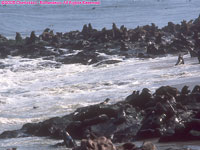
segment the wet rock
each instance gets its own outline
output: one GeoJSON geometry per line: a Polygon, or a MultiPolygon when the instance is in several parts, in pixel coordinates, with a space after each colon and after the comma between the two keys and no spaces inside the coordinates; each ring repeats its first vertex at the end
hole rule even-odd
{"type": "Polygon", "coordinates": [[[81,52],[80,52],[75,55],[69,55],[60,60],[59,61],[65,64],[69,64],[80,63],[86,65],[97,63],[99,61],[103,59],[97,56],[99,55],[97,53],[93,53],[84,51],[81,52]]]}
{"type": "Polygon", "coordinates": [[[112,117],[116,118],[118,114],[118,111],[119,107],[117,106],[101,105],[92,105],[94,106],[90,106],[77,109],[74,113],[73,119],[75,120],[79,120],[82,121],[86,119],[92,118],[103,114],[107,115],[110,119],[112,117]]]}
{"type": "Polygon", "coordinates": [[[131,142],[137,140],[146,139],[155,137],[159,138],[160,142],[178,141],[195,140],[199,140],[200,122],[199,120],[200,98],[198,87],[197,85],[193,93],[188,92],[188,87],[183,88],[182,92],[180,92],[175,88],[168,86],[164,86],[157,89],[155,93],[151,94],[150,90],[144,88],[141,93],[139,91],[135,91],[123,101],[118,102],[115,104],[111,104],[106,100],[100,104],[79,108],[74,112],[68,115],[61,117],[55,117],[42,122],[25,124],[20,130],[12,131],[8,131],[1,134],[0,138],[7,138],[29,136],[46,136],[57,139],[63,139],[63,131],[67,131],[73,139],[80,139],[85,138],[90,139],[94,139],[100,136],[104,136],[111,139],[114,142],[131,142]]]}
{"type": "Polygon", "coordinates": [[[22,131],[27,134],[31,135],[40,136],[49,136],[53,138],[60,139],[62,139],[62,130],[66,128],[71,122],[71,117],[70,115],[66,115],[66,116],[62,118],[58,117],[55,117],[50,119],[43,122],[37,123],[28,123],[24,125],[23,126],[21,130],[22,131]]]}
{"type": "Polygon", "coordinates": [[[158,49],[156,48],[154,44],[149,44],[147,48],[147,54],[157,54],[158,49]]]}
{"type": "Polygon", "coordinates": [[[160,134],[159,130],[154,129],[156,130],[152,129],[147,129],[143,130],[140,130],[137,134],[137,140],[151,139],[152,138],[160,137],[161,133],[160,134]]]}
{"type": "Polygon", "coordinates": [[[165,131],[161,137],[160,136],[159,142],[164,142],[179,141],[184,141],[184,139],[183,139],[186,134],[185,129],[185,127],[183,126],[179,126],[181,127],[176,127],[175,129],[171,128],[169,128],[165,131]]]}
{"type": "Polygon", "coordinates": [[[155,46],[156,45],[152,43],[148,45],[147,48],[147,54],[158,55],[165,54],[165,52],[161,50],[160,50],[155,46]]]}
{"type": "Polygon", "coordinates": [[[195,130],[191,130],[189,133],[190,139],[188,140],[200,140],[200,131],[195,130]]]}
{"type": "Polygon", "coordinates": [[[200,131],[200,119],[192,119],[191,121],[187,122],[185,126],[186,126],[186,129],[187,131],[194,130],[200,131]]]}
{"type": "Polygon", "coordinates": [[[0,135],[0,139],[13,138],[14,138],[18,137],[19,133],[18,131],[6,131],[1,134],[0,135]]]}
{"type": "Polygon", "coordinates": [[[5,46],[0,46],[0,58],[6,58],[10,53],[11,49],[5,46]]]}
{"type": "Polygon", "coordinates": [[[86,120],[82,121],[82,125],[85,126],[89,126],[102,123],[107,121],[109,119],[107,115],[103,114],[101,115],[100,115],[96,117],[89,119],[84,119],[86,120]]]}
{"type": "Polygon", "coordinates": [[[157,44],[161,44],[162,42],[162,34],[160,32],[157,37],[156,35],[155,43],[157,44]]]}
{"type": "Polygon", "coordinates": [[[171,132],[167,132],[162,136],[161,137],[159,140],[161,142],[179,141],[181,141],[199,140],[200,139],[200,135],[199,132],[200,134],[199,130],[200,132],[199,123],[200,123],[199,119],[193,119],[189,121],[184,124],[186,125],[177,127],[176,126],[175,130],[171,130],[171,132]]]}
{"type": "Polygon", "coordinates": [[[134,91],[132,95],[128,96],[126,99],[129,103],[135,107],[137,107],[144,108],[146,104],[150,101],[151,101],[152,97],[150,90],[146,88],[144,88],[140,94],[136,91],[134,91]]]}
{"type": "Polygon", "coordinates": [[[121,41],[121,46],[120,50],[125,51],[129,50],[128,49],[128,46],[125,42],[121,41]]]}

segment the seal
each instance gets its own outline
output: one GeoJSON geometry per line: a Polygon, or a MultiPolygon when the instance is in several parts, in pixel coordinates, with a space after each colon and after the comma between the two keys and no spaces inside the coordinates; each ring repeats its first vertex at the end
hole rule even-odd
{"type": "Polygon", "coordinates": [[[184,64],[184,60],[182,55],[181,57],[181,54],[179,54],[177,62],[175,65],[179,65],[184,64]]]}
{"type": "Polygon", "coordinates": [[[198,60],[200,64],[200,51],[199,49],[197,54],[198,60]]]}
{"type": "Polygon", "coordinates": [[[63,131],[63,139],[65,144],[67,148],[73,148],[77,147],[77,145],[75,141],[73,139],[69,134],[67,131],[63,131]]]}

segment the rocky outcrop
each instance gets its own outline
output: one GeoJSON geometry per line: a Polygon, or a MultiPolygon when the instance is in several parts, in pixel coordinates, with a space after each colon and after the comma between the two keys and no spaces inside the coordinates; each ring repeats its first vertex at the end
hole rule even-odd
{"type": "Polygon", "coordinates": [[[161,142],[177,141],[196,140],[200,140],[200,110],[199,112],[200,104],[200,86],[196,85],[192,91],[188,90],[188,86],[184,86],[181,91],[180,91],[173,87],[167,86],[163,86],[159,88],[152,94],[149,89],[145,88],[140,92],[136,90],[123,101],[118,102],[115,104],[108,104],[109,100],[107,99],[103,102],[99,104],[79,108],[74,112],[62,117],[55,117],[42,122],[25,124],[20,130],[10,131],[6,131],[1,134],[0,138],[12,138],[28,136],[47,136],[58,139],[63,139],[63,132],[67,131],[74,139],[84,139],[104,136],[111,139],[112,142],[131,142],[137,140],[142,140],[155,137],[161,142]]]}
{"type": "MultiPolygon", "coordinates": [[[[20,33],[16,33],[16,37],[15,40],[10,40],[0,34],[0,58],[5,58],[9,55],[15,56],[19,56],[31,58],[43,57],[46,59],[52,59],[60,62],[69,64],[74,63],[80,63],[86,65],[100,63],[108,59],[100,54],[125,56],[124,58],[138,57],[142,58],[146,58],[165,55],[166,54],[174,54],[182,52],[186,53],[190,52],[192,57],[197,57],[198,52],[200,48],[199,26],[200,22],[200,16],[196,20],[186,21],[181,22],[181,24],[174,24],[170,21],[168,25],[160,29],[154,24],[138,27],[134,29],[127,29],[124,25],[119,28],[114,22],[110,30],[104,28],[100,31],[93,28],[91,24],[84,25],[82,31],[73,31],[65,33],[55,33],[51,30],[47,28],[41,35],[37,36],[34,31],[31,32],[30,37],[22,38],[20,33]]],[[[117,61],[112,61],[112,63],[117,63],[117,61]]]]}

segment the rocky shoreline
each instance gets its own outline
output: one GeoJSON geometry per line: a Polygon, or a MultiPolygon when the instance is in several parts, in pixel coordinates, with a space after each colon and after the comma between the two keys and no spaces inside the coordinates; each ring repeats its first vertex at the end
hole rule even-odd
{"type": "Polygon", "coordinates": [[[200,140],[200,86],[196,85],[191,92],[188,88],[188,86],[184,86],[181,91],[173,87],[167,86],[163,86],[159,88],[152,94],[149,89],[145,88],[140,92],[136,90],[123,101],[118,102],[115,104],[110,104],[108,99],[99,104],[79,108],[72,113],[61,117],[56,117],[37,123],[26,123],[21,129],[12,131],[5,131],[0,136],[1,139],[6,138],[12,138],[34,136],[45,136],[56,139],[63,139],[63,132],[67,131],[72,137],[74,139],[78,140],[104,136],[109,139],[114,143],[125,143],[140,140],[146,140],[152,138],[159,138],[159,142],[171,142],[196,140],[200,140]]]}
{"type": "MultiPolygon", "coordinates": [[[[200,140],[200,87],[198,84],[191,92],[186,85],[180,91],[173,87],[167,86],[163,86],[159,88],[152,94],[150,90],[145,87],[141,92],[135,91],[123,100],[114,104],[110,104],[108,99],[99,104],[79,108],[73,113],[60,117],[56,117],[37,123],[26,123],[21,129],[12,131],[6,131],[0,134],[0,139],[36,136],[43,136],[55,139],[63,139],[63,132],[67,131],[74,140],[82,140],[81,146],[74,149],[106,149],[100,145],[108,146],[107,150],[114,149],[123,150],[127,149],[138,150],[148,149],[144,146],[150,147],[148,150],[156,150],[155,146],[150,143],[144,144],[140,147],[136,147],[132,142],[139,140],[145,140],[153,138],[158,138],[160,142],[171,142],[196,140],[200,140]],[[112,143],[126,143],[120,146],[116,147],[112,143]]],[[[41,35],[37,36],[32,32],[30,37],[22,38],[20,34],[16,33],[15,39],[13,40],[0,35],[0,58],[3,59],[12,56],[19,56],[27,58],[41,58],[51,60],[65,64],[70,64],[79,63],[84,65],[97,64],[109,64],[121,62],[119,60],[113,60],[105,56],[121,56],[123,59],[135,57],[144,58],[149,58],[171,54],[190,53],[192,57],[197,57],[197,54],[200,49],[200,16],[196,19],[188,22],[184,21],[179,24],[168,23],[168,25],[160,29],[154,24],[144,26],[133,29],[128,29],[122,25],[119,29],[114,23],[111,30],[104,28],[100,31],[93,29],[91,24],[84,25],[82,31],[73,31],[65,33],[54,33],[49,29],[45,29],[41,35]]],[[[59,143],[57,145],[63,145],[66,143],[59,143]]],[[[0,68],[4,69],[2,63],[0,68]]]]}
{"type": "Polygon", "coordinates": [[[167,54],[187,53],[190,52],[191,56],[195,56],[200,48],[200,40],[199,36],[200,30],[200,15],[197,19],[189,21],[182,21],[181,24],[175,24],[169,21],[168,25],[160,29],[154,24],[138,27],[134,29],[128,29],[122,25],[119,29],[114,22],[110,30],[104,28],[100,31],[93,29],[92,24],[84,25],[82,31],[74,31],[63,33],[55,33],[51,30],[47,28],[40,36],[36,36],[34,31],[31,32],[30,37],[22,38],[20,33],[16,33],[16,36],[14,40],[8,39],[2,35],[0,35],[0,58],[5,58],[9,56],[19,56],[31,58],[36,58],[41,57],[45,59],[54,60],[65,64],[80,63],[86,65],[98,63],[116,63],[121,61],[119,60],[110,60],[106,56],[111,56],[115,55],[123,57],[123,59],[135,57],[146,58],[160,56],[167,54]]]}

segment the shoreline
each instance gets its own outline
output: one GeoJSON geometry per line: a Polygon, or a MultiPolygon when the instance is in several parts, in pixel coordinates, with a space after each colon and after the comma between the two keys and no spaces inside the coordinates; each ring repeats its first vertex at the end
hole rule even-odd
{"type": "MultiPolygon", "coordinates": [[[[200,134],[198,126],[200,125],[199,109],[200,87],[198,86],[193,88],[193,92],[189,91],[187,87],[183,87],[180,91],[176,88],[164,86],[157,89],[153,95],[149,89],[144,88],[141,93],[135,91],[124,100],[115,104],[109,104],[109,99],[101,103],[77,109],[74,113],[61,117],[55,117],[39,123],[29,123],[24,125],[21,129],[13,131],[6,131],[1,134],[0,138],[8,138],[36,136],[45,136],[57,139],[62,139],[62,132],[66,129],[74,139],[82,139],[86,136],[97,132],[97,136],[106,136],[110,139],[114,134],[113,142],[119,142],[119,143],[132,141],[140,139],[146,139],[154,137],[159,137],[161,142],[167,142],[179,140],[200,140],[200,134]],[[149,120],[153,122],[149,125],[149,120]]],[[[0,55],[2,59],[12,56],[19,56],[27,58],[41,58],[52,60],[66,64],[80,63],[84,65],[101,64],[113,64],[121,61],[115,60],[109,60],[106,58],[100,57],[99,53],[103,53],[107,55],[115,55],[122,56],[126,59],[134,57],[145,58],[151,58],[163,56],[167,54],[189,53],[192,51],[197,51],[200,47],[199,43],[200,16],[194,22],[184,22],[180,25],[176,25],[171,23],[159,30],[154,24],[127,30],[124,26],[119,28],[114,24],[112,30],[103,29],[100,31],[92,28],[91,24],[84,25],[82,32],[74,31],[63,33],[58,33],[54,34],[50,29],[46,29],[40,36],[36,36],[34,32],[31,33],[30,37],[22,38],[18,32],[15,40],[10,40],[0,35],[0,55]]]]}
{"type": "Polygon", "coordinates": [[[132,91],[134,92],[123,100],[114,104],[109,104],[109,99],[107,99],[102,103],[79,108],[74,112],[62,117],[56,117],[37,123],[26,123],[21,129],[13,131],[5,131],[0,135],[0,139],[9,138],[25,137],[34,136],[49,137],[55,139],[62,139],[62,132],[66,130],[75,139],[81,140],[94,134],[97,136],[105,136],[112,139],[110,140],[114,143],[124,143],[151,139],[152,138],[159,138],[159,142],[173,142],[194,141],[200,139],[199,129],[197,125],[200,121],[198,108],[200,107],[200,86],[195,86],[192,91],[189,91],[187,86],[184,86],[180,92],[175,88],[168,86],[159,87],[153,95],[149,89],[145,88],[139,94],[138,91],[132,91]]]}

